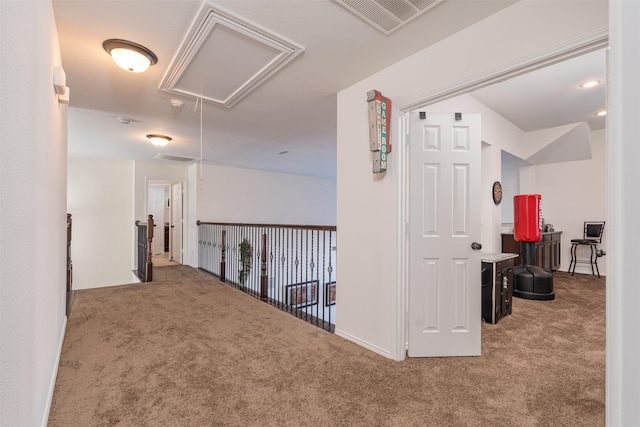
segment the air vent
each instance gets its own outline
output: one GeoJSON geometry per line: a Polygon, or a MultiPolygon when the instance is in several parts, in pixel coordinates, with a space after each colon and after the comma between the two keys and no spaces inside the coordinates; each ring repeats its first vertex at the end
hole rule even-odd
{"type": "Polygon", "coordinates": [[[158,153],[154,158],[154,160],[164,160],[176,162],[180,162],[184,163],[193,162],[197,161],[197,159],[189,157],[180,156],[174,155],[164,154],[158,153]]]}
{"type": "Polygon", "coordinates": [[[429,10],[445,0],[334,0],[383,33],[388,35],[429,10]]]}

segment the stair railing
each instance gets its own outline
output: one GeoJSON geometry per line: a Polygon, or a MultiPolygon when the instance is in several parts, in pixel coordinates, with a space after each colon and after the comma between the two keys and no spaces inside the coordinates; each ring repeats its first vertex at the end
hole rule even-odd
{"type": "Polygon", "coordinates": [[[134,273],[141,282],[151,282],[153,278],[152,247],[152,243],[154,234],[154,222],[153,215],[148,215],[148,219],[146,223],[137,220],[135,224],[137,231],[136,235],[137,239],[136,245],[137,249],[137,267],[134,273]]]}
{"type": "Polygon", "coordinates": [[[336,226],[223,223],[198,221],[198,268],[217,277],[222,281],[268,303],[329,331],[333,331],[335,322],[336,286],[336,226]]]}

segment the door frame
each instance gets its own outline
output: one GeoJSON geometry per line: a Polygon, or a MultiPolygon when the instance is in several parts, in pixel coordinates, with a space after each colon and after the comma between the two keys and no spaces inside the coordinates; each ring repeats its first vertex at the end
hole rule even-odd
{"type": "Polygon", "coordinates": [[[409,204],[409,151],[407,145],[409,141],[409,113],[433,104],[465,94],[484,87],[575,57],[598,50],[606,48],[609,42],[607,27],[603,27],[570,41],[530,56],[524,57],[520,60],[469,78],[438,90],[401,106],[391,113],[397,117],[395,137],[398,143],[394,145],[394,153],[397,158],[398,166],[397,192],[398,196],[397,205],[398,228],[397,233],[397,263],[399,267],[397,273],[396,304],[396,339],[395,348],[396,360],[403,360],[407,357],[409,309],[408,301],[409,271],[409,228],[408,224],[409,204]]]}
{"type": "MultiPolygon", "coordinates": [[[[187,223],[188,213],[188,204],[186,199],[187,195],[188,181],[184,180],[170,178],[156,177],[145,177],[144,200],[144,207],[145,217],[146,219],[148,205],[149,189],[150,184],[165,184],[169,186],[170,190],[173,184],[182,183],[183,212],[182,245],[181,249],[182,253],[182,264],[186,264],[185,260],[186,248],[188,243],[185,234],[185,228],[187,223]]],[[[169,235],[170,246],[169,244],[170,253],[172,253],[173,241],[172,233],[170,231],[169,235]]],[[[172,197],[171,190],[170,192],[170,198],[172,197]]]]}
{"type": "MultiPolygon", "coordinates": [[[[145,207],[146,211],[145,218],[150,214],[149,209],[149,195],[151,191],[151,187],[170,187],[171,184],[169,182],[162,180],[148,180],[145,195],[146,193],[145,207]]],[[[154,230],[154,242],[156,242],[156,236],[161,233],[163,234],[164,228],[165,216],[163,211],[163,217],[160,219],[154,215],[154,226],[157,226],[154,230]]],[[[164,242],[164,235],[163,240],[164,242]]]]}

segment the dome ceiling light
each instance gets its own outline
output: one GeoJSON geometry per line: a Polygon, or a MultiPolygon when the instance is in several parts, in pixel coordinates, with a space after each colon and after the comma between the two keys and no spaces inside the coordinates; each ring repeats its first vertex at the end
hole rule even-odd
{"type": "Polygon", "coordinates": [[[596,86],[600,84],[601,82],[601,80],[589,80],[591,81],[587,81],[579,85],[579,87],[584,88],[591,88],[596,86]]]}
{"type": "Polygon", "coordinates": [[[152,65],[157,63],[157,57],[152,51],[145,47],[136,43],[120,39],[107,39],[102,44],[104,50],[111,55],[116,64],[125,70],[136,73],[140,73],[146,71],[152,65]]]}
{"type": "Polygon", "coordinates": [[[146,135],[146,136],[154,146],[159,147],[163,147],[167,145],[172,139],[171,137],[165,135],[155,134],[148,134],[150,135],[146,135]]]}

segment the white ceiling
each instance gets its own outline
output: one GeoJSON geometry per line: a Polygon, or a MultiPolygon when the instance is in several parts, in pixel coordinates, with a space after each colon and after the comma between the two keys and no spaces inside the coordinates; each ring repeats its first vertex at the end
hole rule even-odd
{"type": "Polygon", "coordinates": [[[599,50],[534,71],[473,92],[472,96],[526,132],[534,131],[579,122],[587,122],[591,129],[600,129],[605,127],[605,118],[593,114],[605,108],[606,94],[605,85],[606,55],[605,50],[599,50]],[[588,89],[579,87],[579,85],[590,80],[600,80],[602,84],[588,89]]]}
{"type": "MultiPolygon", "coordinates": [[[[196,98],[184,92],[167,92],[163,83],[177,65],[199,24],[203,9],[211,9],[284,43],[301,48],[301,52],[253,85],[230,107],[205,100],[202,112],[202,158],[205,163],[332,178],[336,171],[336,92],[512,4],[504,0],[444,1],[387,36],[333,0],[231,0],[208,2],[189,0],[120,1],[116,0],[53,0],[64,69],[70,89],[69,127],[69,155],[153,161],[158,153],[199,159],[201,154],[201,111],[196,109],[196,98]],[[127,39],[145,46],[158,55],[158,63],[142,74],[128,73],[118,68],[101,46],[103,41],[111,38],[127,39]],[[166,148],[154,148],[144,136],[151,133],[167,134],[174,139],[166,148]],[[185,102],[181,109],[173,108],[169,101],[174,97],[185,102]],[[130,118],[131,124],[121,124],[117,118],[130,118]]],[[[601,99],[588,102],[558,86],[549,86],[549,81],[559,85],[570,80],[571,70],[587,71],[589,54],[580,64],[566,68],[561,79],[549,69],[539,82],[528,83],[522,93],[508,81],[477,92],[473,95],[526,131],[592,119],[584,108],[604,104],[604,88],[598,95],[601,99]],[[539,105],[561,107],[553,112],[541,111],[539,105]],[[577,107],[583,107],[579,115],[567,115],[577,107]]],[[[179,81],[192,92],[199,85],[201,91],[222,88],[228,95],[230,84],[241,84],[262,59],[268,62],[279,53],[242,36],[240,42],[207,39],[213,49],[203,49],[194,61],[199,65],[187,69],[179,81]]],[[[592,59],[600,68],[598,77],[604,80],[604,60],[592,59]]],[[[573,88],[585,76],[576,74],[578,82],[569,82],[573,88]]]]}

